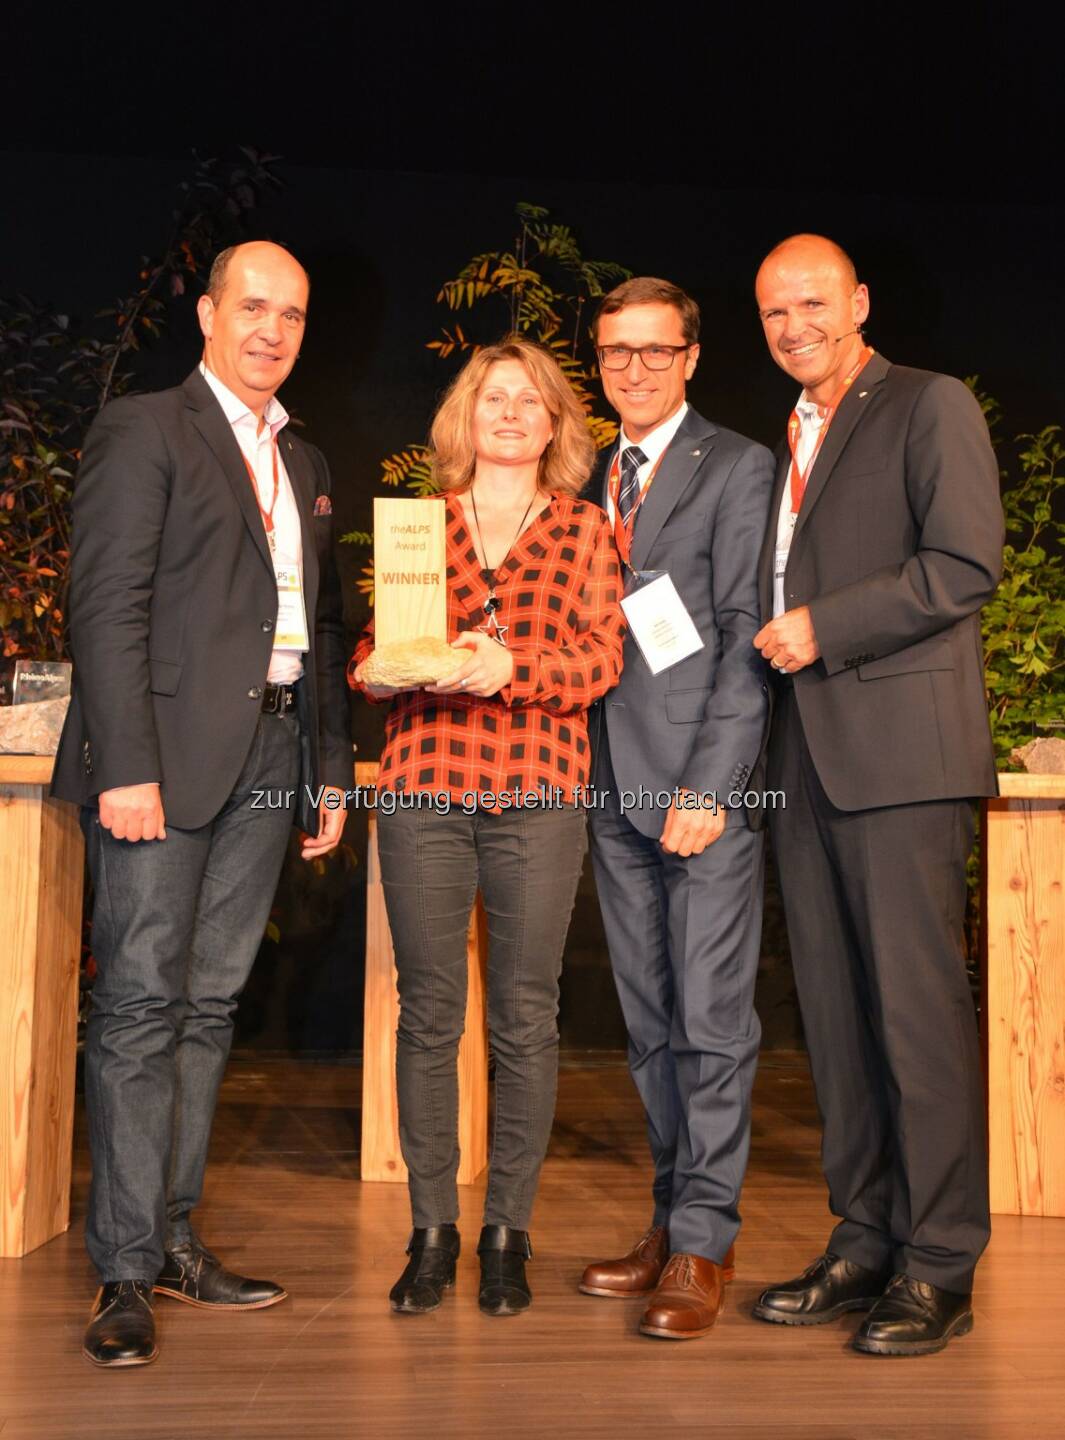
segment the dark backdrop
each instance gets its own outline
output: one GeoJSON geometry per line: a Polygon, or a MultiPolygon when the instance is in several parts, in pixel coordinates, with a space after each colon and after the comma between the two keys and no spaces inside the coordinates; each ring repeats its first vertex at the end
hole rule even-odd
{"type": "MultiPolygon", "coordinates": [[[[760,256],[783,235],[803,228],[827,232],[851,250],[872,293],[871,341],[890,359],[964,376],[975,373],[1003,405],[1010,430],[1034,428],[1065,417],[1065,380],[1057,351],[1065,314],[1058,284],[1061,207],[1002,195],[913,193],[875,193],[830,170],[819,177],[828,188],[789,189],[787,166],[756,188],[662,181],[536,176],[367,171],[286,163],[284,190],[255,213],[252,232],[285,241],[308,267],[313,283],[307,341],[283,397],[330,459],[335,479],[337,529],[367,528],[382,455],[423,438],[436,395],[454,370],[423,347],[445,316],[433,300],[439,284],[475,252],[509,242],[515,201],[534,201],[576,228],[585,256],[616,260],[636,272],[664,275],[693,292],[703,308],[702,356],[690,395],[698,409],[769,444],[776,443],[793,391],[765,351],[750,289],[760,256]]],[[[189,168],[182,154],[105,156],[23,150],[0,154],[0,192],[10,203],[0,241],[0,289],[19,289],[82,317],[127,290],[139,256],[161,246],[175,186],[189,168]]],[[[361,1024],[362,880],[334,866],[320,879],[295,863],[287,869],[276,909],[282,942],[267,942],[241,1014],[241,1043],[324,1051],[357,1047],[361,1024]]],[[[623,1037],[590,884],[585,877],[566,954],[562,1036],[572,1046],[621,1045],[623,1037]]],[[[793,1044],[798,1034],[779,912],[772,903],[767,920],[759,1003],[769,1044],[793,1044]]],[[[199,357],[192,297],[177,304],[165,340],[142,357],[143,389],[179,382],[199,357]]],[[[364,552],[341,547],[349,622],[354,632],[366,616],[354,583],[364,552]]],[[[378,753],[381,716],[356,703],[352,724],[364,758],[378,753]]],[[[365,820],[354,816],[346,838],[363,858],[365,820]]]]}

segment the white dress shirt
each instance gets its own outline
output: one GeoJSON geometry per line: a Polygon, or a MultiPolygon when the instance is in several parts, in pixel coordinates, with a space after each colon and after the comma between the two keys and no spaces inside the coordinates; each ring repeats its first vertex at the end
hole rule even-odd
{"type": "MultiPolygon", "coordinates": [[[[239,446],[254,474],[261,510],[267,511],[273,496],[273,455],[276,438],[289,420],[289,415],[275,396],[270,398],[264,410],[262,429],[254,412],[227,387],[201,362],[200,371],[221,405],[239,446]]],[[[277,563],[297,567],[302,590],[302,532],[293,490],[278,447],[278,495],[273,514],[275,547],[274,556],[277,563]]],[[[274,684],[292,684],[303,675],[302,651],[274,646],[266,679],[274,684]]]]}
{"type": "MultiPolygon", "coordinates": [[[[790,607],[785,603],[784,586],[784,575],[797,516],[791,508],[790,464],[788,478],[785,483],[778,512],[774,561],[773,602],[773,618],[777,617],[790,607]]],[[[805,390],[794,407],[800,423],[795,455],[800,474],[806,474],[826,418],[815,402],[807,400],[805,390]]]]}
{"type": "MultiPolygon", "coordinates": [[[[655,467],[676,433],[688,412],[688,405],[685,400],[674,414],[637,442],[628,439],[622,426],[617,460],[620,474],[620,461],[624,450],[636,444],[647,459],[637,472],[641,495],[645,491],[655,467]]],[[[612,525],[615,517],[615,504],[608,485],[608,516],[612,525]]]]}

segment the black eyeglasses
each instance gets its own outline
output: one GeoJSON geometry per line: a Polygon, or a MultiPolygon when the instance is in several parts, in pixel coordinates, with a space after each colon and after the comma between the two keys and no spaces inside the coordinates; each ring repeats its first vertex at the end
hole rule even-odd
{"type": "Polygon", "coordinates": [[[690,349],[690,345],[674,345],[652,344],[639,347],[619,345],[598,347],[597,353],[602,369],[621,371],[628,368],[634,355],[638,355],[646,368],[655,371],[664,371],[672,366],[675,356],[690,349]]]}

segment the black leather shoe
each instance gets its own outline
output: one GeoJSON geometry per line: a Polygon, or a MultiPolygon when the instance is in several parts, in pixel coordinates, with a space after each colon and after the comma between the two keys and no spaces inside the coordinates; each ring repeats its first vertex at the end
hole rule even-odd
{"type": "Polygon", "coordinates": [[[152,1285],[146,1281],[127,1280],[104,1284],[97,1295],[83,1342],[83,1355],[97,1366],[116,1367],[144,1365],[154,1361],[158,1355],[152,1300],[152,1285]]]}
{"type": "Polygon", "coordinates": [[[168,1248],[165,1252],[163,1269],[155,1282],[155,1292],[201,1308],[240,1310],[267,1308],[285,1299],[288,1293],[280,1286],[272,1282],[245,1278],[225,1269],[219,1260],[193,1236],[187,1242],[168,1248]]]}
{"type": "Polygon", "coordinates": [[[481,1268],[478,1302],[483,1313],[495,1316],[514,1315],[528,1308],[532,1298],[525,1274],[525,1261],[533,1257],[527,1232],[500,1225],[485,1225],[482,1230],[478,1246],[481,1268]]]}
{"type": "Polygon", "coordinates": [[[930,1354],[944,1349],[952,1338],[967,1334],[974,1328],[970,1295],[951,1292],[904,1274],[896,1274],[861,1325],[853,1341],[854,1348],[867,1354],[897,1356],[930,1354]]]}
{"type": "Polygon", "coordinates": [[[870,1309],[883,1293],[891,1277],[891,1270],[871,1271],[827,1251],[808,1267],[799,1277],[763,1291],[753,1310],[754,1317],[773,1323],[789,1325],[817,1325],[830,1322],[847,1312],[870,1309]]]}
{"type": "Polygon", "coordinates": [[[434,1310],[441,1304],[444,1291],[454,1284],[457,1258],[460,1252],[460,1237],[456,1225],[450,1224],[413,1229],[407,1248],[409,1262],[389,1295],[391,1307],[396,1313],[419,1314],[434,1310]]]}

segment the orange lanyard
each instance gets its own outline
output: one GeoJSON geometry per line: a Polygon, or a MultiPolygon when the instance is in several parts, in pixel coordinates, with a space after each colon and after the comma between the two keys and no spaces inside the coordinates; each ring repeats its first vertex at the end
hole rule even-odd
{"type": "Polygon", "coordinates": [[[274,530],[274,514],[279,492],[278,454],[276,438],[272,442],[272,477],[273,485],[271,502],[268,510],[264,508],[259,497],[259,486],[253,469],[242,449],[241,454],[250,478],[255,496],[267,535],[272,539],[274,530]]]}
{"type": "Polygon", "coordinates": [[[867,346],[862,351],[857,362],[844,379],[826,409],[824,421],[818,434],[813,451],[804,468],[800,473],[796,456],[798,438],[801,427],[801,421],[796,411],[792,411],[788,424],[788,441],[792,459],[790,474],[791,511],[793,515],[798,513],[805,491],[808,478],[835,413],[845,394],[873,355],[875,350],[867,346]]]}
{"type": "Polygon", "coordinates": [[[620,485],[620,448],[613,458],[608,479],[609,496],[614,508],[614,535],[619,554],[624,564],[628,566],[636,513],[648,491],[669,447],[667,446],[652,468],[645,484],[641,486],[639,497],[629,515],[627,524],[621,521],[618,500],[620,485]]]}

